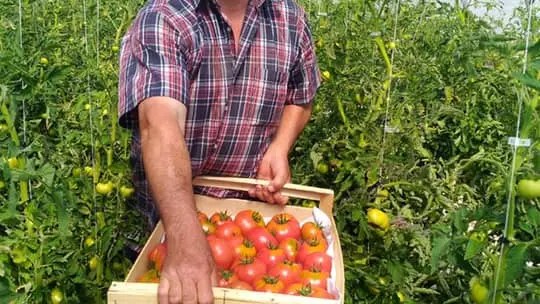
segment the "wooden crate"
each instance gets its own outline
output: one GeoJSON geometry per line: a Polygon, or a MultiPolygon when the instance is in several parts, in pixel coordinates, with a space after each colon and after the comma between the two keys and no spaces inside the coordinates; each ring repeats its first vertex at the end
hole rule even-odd
{"type": "MultiPolygon", "coordinates": [[[[213,288],[215,304],[244,304],[249,303],[266,304],[270,303],[289,304],[297,303],[308,304],[326,304],[343,303],[345,281],[344,274],[343,259],[337,229],[332,215],[333,203],[333,190],[290,184],[286,184],[282,190],[283,194],[290,197],[319,201],[319,207],[332,221],[331,234],[333,239],[334,263],[336,270],[335,283],[341,295],[341,300],[329,300],[306,297],[219,288],[213,288]]],[[[159,223],[147,242],[124,282],[113,282],[108,291],[108,304],[158,304],[157,294],[158,284],[154,283],[135,283],[137,277],[143,274],[149,267],[148,255],[152,248],[159,243],[164,232],[163,226],[159,223]]],[[[227,210],[233,214],[245,209],[251,209],[259,211],[266,218],[282,212],[292,213],[300,222],[313,216],[312,209],[293,206],[280,206],[238,199],[219,199],[206,196],[195,195],[195,200],[198,209],[207,214],[211,214],[216,211],[227,210]]],[[[194,185],[204,186],[245,191],[256,184],[266,185],[268,181],[240,178],[214,177],[199,177],[192,181],[194,185]]]]}

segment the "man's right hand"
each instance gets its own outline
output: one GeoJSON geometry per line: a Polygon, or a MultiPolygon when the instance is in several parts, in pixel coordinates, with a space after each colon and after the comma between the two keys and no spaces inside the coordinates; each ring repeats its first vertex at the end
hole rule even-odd
{"type": "Polygon", "coordinates": [[[189,233],[185,232],[184,240],[178,241],[167,239],[168,252],[163,267],[158,292],[160,304],[175,304],[180,303],[184,304],[209,303],[213,303],[213,299],[212,286],[215,285],[216,277],[214,262],[205,237],[185,237],[189,233]]]}

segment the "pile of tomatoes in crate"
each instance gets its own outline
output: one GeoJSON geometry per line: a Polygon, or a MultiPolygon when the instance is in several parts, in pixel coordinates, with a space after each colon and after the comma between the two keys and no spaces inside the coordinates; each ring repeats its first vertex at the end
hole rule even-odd
{"type": "MultiPolygon", "coordinates": [[[[199,220],[202,228],[206,235],[218,272],[218,287],[305,296],[332,299],[337,298],[328,291],[328,282],[332,267],[332,258],[328,253],[328,242],[320,225],[312,221],[308,221],[301,224],[293,215],[286,213],[276,214],[266,224],[263,217],[258,211],[250,210],[242,210],[233,217],[228,212],[216,212],[209,217],[205,214],[199,211],[199,220]]],[[[166,243],[161,243],[152,250],[149,257],[153,267],[137,280],[141,282],[159,282],[159,275],[166,253],[166,243]]]]}

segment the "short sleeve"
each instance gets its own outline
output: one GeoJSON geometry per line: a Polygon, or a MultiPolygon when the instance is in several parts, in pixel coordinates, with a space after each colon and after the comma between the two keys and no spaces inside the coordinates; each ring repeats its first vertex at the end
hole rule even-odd
{"type": "Polygon", "coordinates": [[[121,126],[127,128],[132,129],[137,127],[137,106],[143,101],[151,97],[169,97],[186,104],[188,100],[189,80],[185,55],[179,44],[179,34],[170,21],[160,12],[153,11],[142,13],[137,19],[128,33],[123,39],[120,58],[118,118],[121,126]]]}
{"type": "Polygon", "coordinates": [[[308,104],[312,102],[321,83],[321,78],[311,33],[304,13],[303,15],[300,27],[301,32],[299,40],[298,54],[289,78],[287,98],[286,104],[294,104],[299,105],[308,104]]]}

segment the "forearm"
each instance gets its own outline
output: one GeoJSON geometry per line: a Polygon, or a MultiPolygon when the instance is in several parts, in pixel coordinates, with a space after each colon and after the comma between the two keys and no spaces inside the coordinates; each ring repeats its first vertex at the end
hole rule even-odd
{"type": "Polygon", "coordinates": [[[297,105],[286,105],[282,115],[281,121],[276,134],[272,142],[272,146],[288,153],[291,149],[298,136],[302,131],[309,120],[311,115],[312,107],[311,105],[305,105],[301,106],[297,105]]]}
{"type": "Polygon", "coordinates": [[[181,127],[178,122],[154,124],[150,123],[141,130],[141,136],[142,154],[146,177],[149,183],[153,198],[158,207],[163,224],[169,240],[180,244],[185,237],[195,233],[176,233],[176,231],[194,232],[198,226],[192,186],[192,175],[190,158],[181,127]]]}

